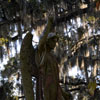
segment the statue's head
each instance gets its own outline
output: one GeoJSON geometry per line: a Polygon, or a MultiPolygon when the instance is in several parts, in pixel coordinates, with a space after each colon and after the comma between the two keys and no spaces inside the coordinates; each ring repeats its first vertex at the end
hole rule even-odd
{"type": "Polygon", "coordinates": [[[54,33],[49,33],[47,39],[47,43],[46,44],[47,48],[51,50],[55,48],[53,47],[55,47],[58,40],[58,36],[54,33]]]}

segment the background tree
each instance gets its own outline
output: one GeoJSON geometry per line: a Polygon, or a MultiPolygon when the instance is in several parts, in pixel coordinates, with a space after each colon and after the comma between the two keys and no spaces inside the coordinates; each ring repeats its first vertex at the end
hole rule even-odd
{"type": "MultiPolygon", "coordinates": [[[[61,85],[64,90],[71,93],[75,99],[76,98],[78,99],[76,100],[81,100],[86,98],[91,99],[89,100],[95,99],[99,100],[99,94],[100,92],[98,88],[100,84],[100,78],[99,80],[100,70],[100,18],[100,0],[0,0],[0,58],[1,62],[5,61],[5,57],[9,60],[7,64],[7,65],[4,66],[4,69],[1,74],[2,75],[1,81],[3,77],[10,81],[14,74],[16,78],[21,80],[20,72],[19,47],[18,45],[21,45],[23,39],[23,35],[27,33],[28,32],[33,32],[34,30],[34,35],[40,36],[40,34],[43,30],[47,20],[48,13],[52,13],[53,14],[56,21],[55,22],[55,32],[59,37],[59,42],[56,48],[55,49],[55,55],[56,55],[59,62],[60,75],[61,85]],[[76,65],[78,69],[79,69],[81,74],[78,74],[74,77],[70,76],[70,75],[69,71],[75,67],[76,65]],[[12,58],[13,56],[13,61],[11,60],[12,58]]],[[[23,90],[21,85],[18,85],[20,93],[23,94],[23,90]]],[[[34,88],[35,86],[35,80],[34,82],[34,88]]],[[[19,95],[18,93],[19,98],[21,98],[19,95]]]]}

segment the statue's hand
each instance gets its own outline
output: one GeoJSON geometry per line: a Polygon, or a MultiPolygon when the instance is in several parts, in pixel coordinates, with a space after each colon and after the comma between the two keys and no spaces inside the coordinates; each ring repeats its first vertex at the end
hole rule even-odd
{"type": "Polygon", "coordinates": [[[54,19],[53,17],[48,17],[48,24],[53,25],[54,19]]]}
{"type": "Polygon", "coordinates": [[[54,28],[54,17],[50,17],[52,16],[48,17],[48,21],[47,25],[50,33],[51,32],[52,32],[54,28]]]}

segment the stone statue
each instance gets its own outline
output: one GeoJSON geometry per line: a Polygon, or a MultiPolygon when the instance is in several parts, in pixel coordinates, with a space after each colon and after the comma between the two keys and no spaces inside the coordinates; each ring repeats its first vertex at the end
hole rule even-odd
{"type": "Polygon", "coordinates": [[[49,18],[48,21],[47,25],[40,39],[38,47],[36,54],[36,64],[40,71],[40,77],[42,77],[44,96],[44,100],[62,100],[61,97],[61,88],[59,86],[59,74],[58,63],[56,59],[56,58],[53,53],[53,49],[55,48],[56,44],[56,43],[58,40],[58,38],[55,33],[52,33],[53,29],[54,31],[53,24],[53,18],[49,18]]]}
{"type": "Polygon", "coordinates": [[[55,56],[53,51],[55,47],[58,40],[57,34],[53,33],[54,29],[54,21],[52,17],[49,17],[48,20],[47,24],[40,39],[38,46],[36,50],[36,52],[32,45],[32,41],[33,35],[29,33],[27,34],[23,40],[20,53],[21,69],[22,78],[24,90],[25,95],[26,99],[27,100],[34,100],[34,93],[33,89],[32,76],[36,77],[37,81],[36,92],[36,100],[63,100],[63,97],[66,100],[70,100],[69,98],[69,94],[65,93],[61,88],[59,84],[59,74],[58,63],[55,56]]]}

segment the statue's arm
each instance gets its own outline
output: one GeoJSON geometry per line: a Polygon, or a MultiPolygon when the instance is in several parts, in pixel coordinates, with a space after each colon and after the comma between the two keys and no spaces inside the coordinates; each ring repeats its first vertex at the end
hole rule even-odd
{"type": "Polygon", "coordinates": [[[53,17],[49,17],[48,20],[47,24],[44,30],[41,38],[40,39],[38,47],[39,52],[42,52],[40,51],[44,49],[45,42],[46,44],[47,37],[50,32],[52,32],[53,28],[53,17]]]}

